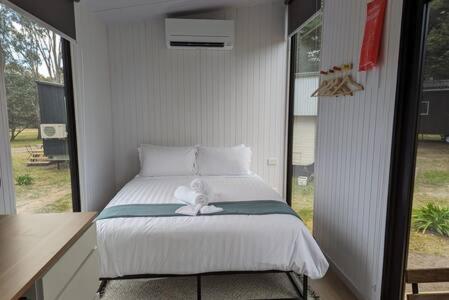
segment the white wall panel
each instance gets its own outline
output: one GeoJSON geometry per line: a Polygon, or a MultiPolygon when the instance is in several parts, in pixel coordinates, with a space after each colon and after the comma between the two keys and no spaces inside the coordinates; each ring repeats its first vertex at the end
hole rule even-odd
{"type": "Polygon", "coordinates": [[[9,127],[8,118],[7,101],[5,83],[5,76],[4,71],[5,63],[2,49],[0,44],[0,214],[12,214],[16,212],[14,183],[12,166],[11,149],[9,138],[9,127]]]}
{"type": "Polygon", "coordinates": [[[295,80],[294,110],[294,116],[317,116],[318,101],[316,97],[310,97],[316,91],[319,86],[319,76],[311,76],[309,77],[296,77],[295,80]]]}
{"type": "Polygon", "coordinates": [[[142,143],[169,145],[189,145],[200,144],[216,146],[232,145],[243,143],[250,145],[253,150],[253,169],[274,187],[282,192],[284,171],[283,165],[284,157],[286,62],[287,51],[284,30],[284,18],[285,8],[281,2],[248,7],[228,9],[202,15],[200,17],[234,19],[236,27],[235,48],[231,51],[197,49],[183,50],[166,49],[163,18],[128,24],[109,25],[109,41],[111,80],[116,181],[118,188],[138,173],[137,146],[142,143]],[[267,166],[267,157],[278,157],[278,166],[267,166]]]}
{"type": "MultiPolygon", "coordinates": [[[[316,185],[314,221],[314,234],[323,250],[357,291],[360,298],[367,299],[379,299],[380,295],[389,172],[391,144],[399,47],[402,1],[388,1],[387,13],[380,66],[366,73],[355,73],[355,78],[364,84],[365,91],[357,93],[352,97],[327,98],[323,96],[319,101],[316,169],[316,185]]],[[[333,0],[325,2],[322,48],[322,69],[350,62],[358,63],[365,18],[367,0],[333,0]]]]}
{"type": "Polygon", "coordinates": [[[112,120],[111,113],[112,109],[111,102],[107,37],[107,27],[99,21],[96,16],[87,9],[85,2],[75,3],[76,16],[77,42],[72,45],[72,58],[77,129],[78,149],[80,176],[81,202],[82,210],[100,210],[110,201],[115,191],[115,178],[113,149],[112,120]]]}
{"type": "Polygon", "coordinates": [[[316,116],[294,116],[293,135],[293,150],[292,159],[293,165],[307,166],[313,164],[315,160],[316,134],[317,120],[316,116]]]}

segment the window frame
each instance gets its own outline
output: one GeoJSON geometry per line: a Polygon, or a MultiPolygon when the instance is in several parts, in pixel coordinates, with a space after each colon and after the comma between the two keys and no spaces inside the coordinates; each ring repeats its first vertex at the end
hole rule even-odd
{"type": "Polygon", "coordinates": [[[67,137],[70,167],[72,201],[72,208],[73,212],[81,212],[80,186],[79,179],[79,168],[77,144],[76,123],[75,107],[72,66],[71,53],[71,46],[69,41],[64,38],[61,38],[62,44],[61,43],[63,61],[64,83],[64,91],[66,100],[67,118],[67,129],[68,135],[67,137]]]}
{"type": "Polygon", "coordinates": [[[398,70],[392,142],[387,210],[386,219],[381,296],[382,300],[396,299],[403,300],[405,288],[404,276],[407,263],[410,232],[416,162],[418,121],[422,87],[423,64],[428,17],[428,4],[432,1],[424,0],[408,1],[404,0],[403,5],[398,70]]]}

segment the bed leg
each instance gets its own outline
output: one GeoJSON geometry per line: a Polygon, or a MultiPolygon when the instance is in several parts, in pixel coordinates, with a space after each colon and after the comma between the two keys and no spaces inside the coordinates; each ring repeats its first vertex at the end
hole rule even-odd
{"type": "Polygon", "coordinates": [[[305,275],[303,275],[303,296],[304,300],[307,300],[308,296],[308,277],[305,275]]]}
{"type": "Polygon", "coordinates": [[[201,300],[201,275],[197,275],[197,300],[201,300]]]}
{"type": "Polygon", "coordinates": [[[97,298],[100,299],[104,294],[108,281],[109,280],[103,279],[103,281],[102,279],[99,287],[96,293],[97,294],[97,298]]]}
{"type": "Polygon", "coordinates": [[[297,281],[293,272],[286,272],[287,275],[295,290],[300,300],[302,297],[302,292],[298,285],[297,281]]]}
{"type": "Polygon", "coordinates": [[[290,280],[293,286],[294,287],[299,299],[307,300],[308,288],[308,280],[306,275],[303,275],[302,288],[302,290],[299,286],[299,282],[297,277],[295,273],[293,272],[287,272],[288,277],[290,280]]]}

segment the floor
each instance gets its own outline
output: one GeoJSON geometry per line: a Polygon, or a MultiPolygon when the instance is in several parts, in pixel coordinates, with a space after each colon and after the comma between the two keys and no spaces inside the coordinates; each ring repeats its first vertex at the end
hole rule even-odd
{"type": "Polygon", "coordinates": [[[320,296],[320,300],[355,300],[357,299],[347,287],[339,278],[335,272],[331,268],[323,279],[317,280],[311,280],[309,284],[316,293],[320,296]]]}
{"type": "MultiPolygon", "coordinates": [[[[202,293],[203,299],[217,299],[219,294],[219,299],[275,299],[292,298],[296,297],[296,292],[284,273],[279,273],[275,274],[239,275],[209,276],[202,279],[202,293]]],[[[176,278],[164,278],[152,280],[132,280],[110,281],[107,286],[102,300],[120,300],[131,299],[135,300],[154,299],[196,299],[196,279],[191,277],[178,277],[176,278]]],[[[323,279],[310,281],[309,285],[314,292],[318,295],[320,300],[355,300],[356,298],[331,269],[323,279]]],[[[312,292],[308,299],[315,299],[312,292]]]]}
{"type": "MultiPolygon", "coordinates": [[[[201,279],[201,291],[202,299],[207,300],[213,300],[217,299],[224,300],[270,299],[291,299],[297,296],[296,291],[285,273],[263,273],[258,274],[221,275],[205,276],[201,279]]],[[[196,300],[197,294],[196,277],[172,277],[169,278],[111,281],[107,284],[104,295],[100,300],[145,300],[149,299],[170,300],[196,300]]],[[[312,296],[307,300],[315,300],[312,296]]]]}

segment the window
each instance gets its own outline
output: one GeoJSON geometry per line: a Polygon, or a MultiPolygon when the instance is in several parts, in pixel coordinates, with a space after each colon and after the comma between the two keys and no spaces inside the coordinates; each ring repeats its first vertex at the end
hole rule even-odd
{"type": "Polygon", "coordinates": [[[8,113],[9,136],[12,161],[12,168],[16,208],[17,213],[37,213],[60,212],[79,210],[78,187],[75,138],[73,106],[71,92],[68,88],[71,84],[71,78],[67,78],[70,63],[68,43],[54,32],[32,21],[4,5],[0,4],[0,40],[5,62],[4,71],[6,95],[6,105],[8,113]]]}
{"type": "Polygon", "coordinates": [[[293,92],[290,98],[290,106],[291,110],[289,118],[290,119],[289,134],[289,160],[291,164],[288,181],[291,187],[288,189],[290,194],[289,199],[292,206],[300,215],[310,230],[313,226],[314,175],[315,157],[315,151],[318,108],[318,99],[310,96],[319,86],[320,51],[321,49],[321,30],[322,18],[319,12],[312,19],[305,23],[291,39],[291,43],[294,59],[291,63],[293,78],[291,79],[293,87],[293,92]]]}

